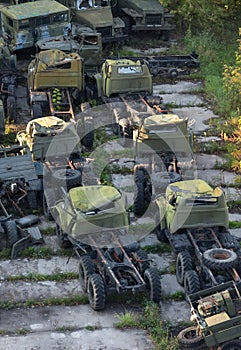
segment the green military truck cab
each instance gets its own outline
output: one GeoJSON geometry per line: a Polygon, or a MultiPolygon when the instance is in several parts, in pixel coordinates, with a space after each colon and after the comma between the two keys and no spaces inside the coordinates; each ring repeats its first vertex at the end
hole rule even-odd
{"type": "Polygon", "coordinates": [[[36,41],[46,38],[54,37],[63,34],[67,34],[68,30],[70,27],[70,12],[68,8],[54,0],[39,0],[39,1],[23,3],[17,5],[5,6],[0,9],[1,15],[2,35],[7,38],[10,50],[13,52],[34,47],[36,41]]]}
{"type": "Polygon", "coordinates": [[[181,181],[167,186],[166,193],[166,199],[164,203],[161,197],[157,198],[157,203],[160,210],[161,223],[161,227],[167,229],[172,234],[176,234],[184,230],[191,229],[198,227],[216,227],[228,229],[228,209],[223,191],[218,186],[214,189],[201,179],[195,179],[193,180],[181,181]]]}
{"type": "Polygon", "coordinates": [[[121,42],[128,36],[124,34],[124,29],[125,25],[121,18],[117,17],[113,17],[111,8],[110,4],[110,0],[57,0],[66,6],[70,8],[72,17],[72,24],[78,27],[78,25],[86,25],[98,32],[101,33],[102,39],[102,43],[121,42]]]}
{"type": "Polygon", "coordinates": [[[104,96],[109,97],[118,94],[132,92],[146,92],[151,94],[153,89],[152,82],[152,76],[150,72],[147,64],[143,64],[139,61],[134,61],[127,59],[107,59],[103,64],[101,68],[101,72],[95,75],[98,91],[98,96],[104,96]]]}
{"type": "Polygon", "coordinates": [[[188,180],[176,182],[167,186],[166,192],[166,196],[160,196],[156,198],[157,210],[156,216],[157,230],[157,236],[160,241],[168,241],[176,255],[176,275],[178,283],[183,286],[187,295],[230,281],[240,281],[240,275],[241,271],[239,262],[241,254],[240,244],[236,238],[228,231],[229,223],[228,209],[224,193],[219,187],[213,188],[203,180],[199,179],[188,180]]]}
{"type": "Polygon", "coordinates": [[[75,119],[74,110],[75,106],[79,105],[84,86],[83,71],[83,59],[76,53],[72,53],[68,54],[56,49],[57,50],[47,50],[39,52],[36,56],[30,63],[28,67],[28,86],[30,101],[30,105],[33,118],[36,118],[44,116],[56,116],[69,121],[75,119]]]}
{"type": "Polygon", "coordinates": [[[170,21],[173,16],[164,8],[158,0],[117,0],[113,1],[113,12],[122,18],[125,23],[125,31],[128,33],[132,32],[149,31],[159,32],[163,34],[165,39],[168,40],[171,29],[172,31],[175,27],[170,21]]]}

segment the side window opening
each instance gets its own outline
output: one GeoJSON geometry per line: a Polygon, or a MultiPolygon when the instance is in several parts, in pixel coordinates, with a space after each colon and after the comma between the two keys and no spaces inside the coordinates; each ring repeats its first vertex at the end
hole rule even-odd
{"type": "Polygon", "coordinates": [[[50,16],[44,16],[36,18],[35,22],[36,26],[38,26],[50,24],[50,16]]]}
{"type": "Polygon", "coordinates": [[[8,25],[12,27],[14,27],[13,20],[11,18],[7,18],[8,25]]]}
{"type": "Polygon", "coordinates": [[[19,29],[29,28],[30,24],[29,26],[29,20],[28,19],[24,19],[24,20],[19,21],[19,29]]]}
{"type": "Polygon", "coordinates": [[[58,14],[54,14],[52,18],[53,18],[53,23],[67,21],[68,19],[67,13],[56,13],[58,14]]]}

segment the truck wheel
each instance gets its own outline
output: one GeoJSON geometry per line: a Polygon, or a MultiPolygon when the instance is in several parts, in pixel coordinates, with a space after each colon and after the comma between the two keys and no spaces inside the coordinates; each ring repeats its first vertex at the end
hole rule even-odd
{"type": "Polygon", "coordinates": [[[177,336],[178,343],[180,347],[180,348],[191,349],[196,349],[205,344],[205,341],[202,335],[198,335],[197,332],[197,328],[194,326],[190,326],[192,327],[185,328],[184,330],[180,331],[178,335],[177,336]]]}
{"type": "Polygon", "coordinates": [[[4,228],[7,235],[7,245],[10,247],[19,240],[18,231],[18,229],[15,221],[13,220],[9,220],[4,223],[4,228]]]}
{"type": "Polygon", "coordinates": [[[87,292],[88,282],[88,280],[89,276],[95,273],[95,266],[90,256],[88,255],[84,255],[80,257],[79,264],[79,277],[81,286],[84,292],[87,292]]]}
{"type": "Polygon", "coordinates": [[[240,245],[237,239],[229,232],[223,232],[220,238],[220,242],[223,248],[227,249],[231,249],[235,251],[236,252],[240,251],[240,245]]]}
{"type": "Polygon", "coordinates": [[[9,121],[16,121],[16,100],[14,96],[8,96],[7,101],[7,117],[9,121]]]}
{"type": "Polygon", "coordinates": [[[94,143],[94,125],[93,118],[88,118],[88,119],[84,121],[84,136],[81,141],[82,145],[86,147],[87,148],[92,148],[94,143]]]}
{"type": "Polygon", "coordinates": [[[82,176],[81,172],[75,169],[63,168],[64,169],[59,169],[52,173],[53,177],[56,181],[57,185],[67,187],[67,191],[68,190],[74,187],[81,186],[82,184],[82,176]]]}
{"type": "Polygon", "coordinates": [[[161,294],[162,290],[161,285],[161,281],[159,272],[156,268],[150,267],[151,268],[146,269],[144,273],[144,280],[146,284],[146,288],[149,295],[148,295],[150,299],[151,300],[156,303],[159,303],[161,299],[161,294]]]}
{"type": "Polygon", "coordinates": [[[57,224],[56,225],[56,231],[58,246],[59,244],[60,248],[70,248],[72,246],[71,243],[68,238],[67,234],[64,233],[61,227],[57,224]]]}
{"type": "Polygon", "coordinates": [[[159,227],[156,228],[156,232],[157,238],[160,242],[167,243],[169,242],[167,237],[165,233],[165,229],[161,229],[159,224],[159,227]]]}
{"type": "Polygon", "coordinates": [[[178,73],[177,69],[172,68],[174,69],[169,69],[167,73],[168,77],[173,79],[178,77],[178,73]]]}
{"type": "Polygon", "coordinates": [[[135,260],[135,264],[140,274],[143,276],[144,272],[150,267],[150,264],[148,260],[148,256],[145,250],[140,249],[135,252],[132,253],[132,257],[133,256],[135,260]]]}
{"type": "Polygon", "coordinates": [[[233,340],[228,342],[224,344],[219,347],[218,346],[218,350],[241,350],[241,341],[237,339],[235,340],[233,340]]]}
{"type": "Polygon", "coordinates": [[[39,208],[36,195],[35,191],[32,190],[27,193],[27,199],[28,205],[30,210],[37,210],[39,208]]]}
{"type": "Polygon", "coordinates": [[[32,119],[42,118],[41,117],[43,116],[42,109],[42,108],[40,104],[34,104],[32,107],[32,119]]]}
{"type": "Polygon", "coordinates": [[[143,183],[139,182],[136,182],[135,185],[134,193],[134,197],[133,210],[135,215],[140,216],[144,214],[145,212],[145,207],[144,198],[145,196],[143,183]]]}
{"type": "Polygon", "coordinates": [[[184,276],[186,272],[192,270],[193,268],[192,258],[189,252],[187,251],[180,251],[182,252],[178,253],[176,261],[176,274],[177,282],[181,285],[183,286],[184,280],[184,276]]]}
{"type": "Polygon", "coordinates": [[[96,311],[98,311],[104,309],[105,305],[105,287],[104,282],[102,278],[99,274],[95,273],[91,275],[90,274],[88,281],[88,289],[87,287],[88,293],[89,303],[92,309],[96,311]]]}
{"type": "Polygon", "coordinates": [[[200,284],[199,276],[195,270],[188,270],[190,271],[186,271],[184,275],[184,283],[183,281],[185,292],[187,295],[192,294],[197,292],[201,289],[200,284]]]}
{"type": "Polygon", "coordinates": [[[234,251],[222,248],[213,248],[208,250],[203,253],[203,263],[208,267],[212,269],[219,270],[228,270],[233,268],[237,266],[238,262],[238,257],[236,253],[234,251]]]}
{"type": "Polygon", "coordinates": [[[43,195],[43,210],[45,218],[49,220],[53,220],[53,215],[52,217],[51,209],[50,208],[55,204],[56,200],[55,190],[49,189],[45,191],[43,195]]]}
{"type": "Polygon", "coordinates": [[[137,182],[144,182],[145,176],[145,171],[146,171],[145,167],[140,165],[136,165],[134,168],[134,181],[137,182]]]}

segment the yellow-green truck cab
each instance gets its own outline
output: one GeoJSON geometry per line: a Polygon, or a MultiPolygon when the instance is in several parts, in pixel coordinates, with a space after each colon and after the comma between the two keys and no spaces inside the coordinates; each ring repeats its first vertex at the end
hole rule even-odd
{"type": "Polygon", "coordinates": [[[95,75],[96,83],[97,81],[98,96],[104,96],[109,97],[116,94],[134,92],[147,92],[151,94],[153,90],[152,80],[152,76],[147,65],[148,64],[143,64],[139,61],[133,61],[129,59],[107,59],[103,64],[101,68],[101,72],[95,75]]]}

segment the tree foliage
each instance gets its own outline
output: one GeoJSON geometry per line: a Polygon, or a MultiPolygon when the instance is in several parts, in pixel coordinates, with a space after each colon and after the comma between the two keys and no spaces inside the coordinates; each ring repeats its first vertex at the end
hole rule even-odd
{"type": "Polygon", "coordinates": [[[176,15],[176,19],[181,26],[185,29],[190,29],[193,33],[197,32],[201,30],[206,31],[210,31],[215,32],[220,34],[224,34],[227,28],[227,23],[230,28],[238,28],[241,18],[241,0],[169,0],[159,0],[162,5],[170,10],[174,14],[176,15]]]}
{"type": "Polygon", "coordinates": [[[231,136],[228,136],[229,141],[230,141],[236,146],[231,153],[232,158],[233,156],[232,165],[232,169],[237,172],[241,174],[241,27],[239,33],[239,37],[238,41],[239,45],[238,51],[236,53],[236,60],[233,66],[224,65],[224,71],[223,76],[224,84],[228,96],[228,100],[230,105],[230,110],[235,111],[237,116],[237,117],[227,121],[232,130],[231,136]]]}
{"type": "Polygon", "coordinates": [[[224,67],[223,77],[224,83],[230,104],[230,107],[234,110],[241,114],[241,29],[240,27],[239,33],[239,37],[238,41],[239,45],[238,51],[236,53],[236,60],[234,65],[230,66],[229,66],[225,64],[224,67]]]}

